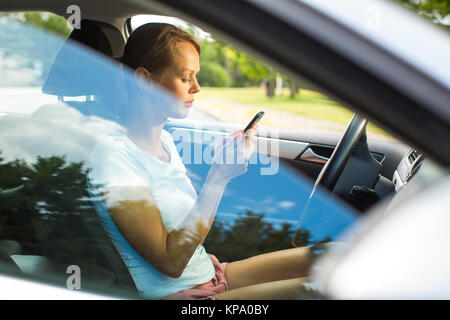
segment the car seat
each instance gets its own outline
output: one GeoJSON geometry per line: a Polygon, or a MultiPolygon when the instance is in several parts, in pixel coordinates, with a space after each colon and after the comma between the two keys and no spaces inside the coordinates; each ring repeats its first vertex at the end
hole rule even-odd
{"type": "MultiPolygon", "coordinates": [[[[81,20],[81,29],[75,29],[61,48],[55,59],[42,89],[44,93],[58,96],[61,105],[75,109],[87,116],[94,115],[107,119],[115,119],[112,111],[107,109],[104,103],[100,103],[96,100],[97,96],[110,90],[111,83],[106,82],[104,74],[98,74],[96,70],[85,64],[84,54],[100,57],[99,54],[107,58],[105,63],[117,63],[113,60],[121,56],[125,43],[123,36],[117,28],[103,22],[88,20],[81,20]],[[85,101],[70,101],[75,97],[85,97],[85,101]],[[85,50],[79,50],[74,43],[83,45],[85,50]]],[[[127,296],[129,291],[137,293],[136,287],[122,259],[98,220],[95,210],[91,205],[93,214],[88,217],[79,216],[82,221],[100,253],[103,254],[112,272],[95,265],[90,268],[95,279],[100,281],[103,285],[126,290],[127,296]]],[[[17,254],[12,256],[15,263],[22,269],[37,274],[46,272],[50,270],[58,270],[67,279],[67,275],[57,261],[51,261],[54,254],[49,248],[48,243],[53,233],[58,232],[55,228],[43,228],[42,221],[38,223],[34,220],[34,227],[37,240],[41,244],[43,256],[30,255],[26,257],[17,254]]],[[[38,119],[41,114],[48,114],[47,110],[57,107],[55,103],[42,106],[33,113],[31,120],[38,119]]],[[[85,272],[90,270],[83,270],[84,277],[90,278],[85,272]]],[[[113,67],[111,73],[115,72],[113,67]]]]}

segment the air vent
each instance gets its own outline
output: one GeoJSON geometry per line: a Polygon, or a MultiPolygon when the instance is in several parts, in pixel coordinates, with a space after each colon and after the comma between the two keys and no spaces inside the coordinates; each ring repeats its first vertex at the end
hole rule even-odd
{"type": "Polygon", "coordinates": [[[408,159],[411,165],[413,163],[416,161],[420,154],[419,153],[416,149],[413,149],[408,156],[408,159]]]}

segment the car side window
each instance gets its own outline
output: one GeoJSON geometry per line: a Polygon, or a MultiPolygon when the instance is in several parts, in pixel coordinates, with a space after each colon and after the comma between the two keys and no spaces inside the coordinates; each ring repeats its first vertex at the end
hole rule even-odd
{"type": "MultiPolygon", "coordinates": [[[[350,110],[324,95],[305,81],[283,74],[275,68],[228,44],[215,39],[213,35],[188,22],[176,18],[150,15],[132,16],[131,23],[133,31],[144,23],[154,22],[173,23],[194,35],[201,43],[200,70],[197,76],[201,91],[195,95],[194,106],[186,119],[170,119],[165,127],[171,133],[196,191],[200,192],[211,164],[214,145],[228,132],[244,128],[257,112],[264,111],[264,115],[258,125],[257,149],[250,159],[247,173],[229,183],[219,206],[214,224],[205,242],[207,252],[214,252],[220,260],[231,261],[247,258],[259,254],[292,247],[293,242],[300,247],[333,239],[355,221],[355,216],[351,209],[322,193],[308,203],[314,181],[323,165],[303,163],[299,166],[298,158],[312,145],[320,146],[322,158],[329,157],[334,149],[321,146],[335,143],[346,128],[353,114],[350,110]],[[324,140],[323,136],[333,137],[324,140]]],[[[370,135],[387,136],[384,132],[369,125],[370,135]]]]}
{"type": "MultiPolygon", "coordinates": [[[[0,45],[0,73],[8,75],[0,80],[0,225],[0,272],[51,283],[68,288],[135,297],[138,292],[129,271],[105,226],[105,219],[99,212],[99,205],[104,199],[89,179],[91,154],[103,137],[125,130],[121,120],[130,110],[121,93],[135,90],[157,105],[166,107],[178,102],[166,92],[155,87],[149,89],[120,67],[117,61],[86,47],[7,16],[1,16],[0,45]]],[[[230,72],[241,72],[237,79],[240,87],[233,87],[224,73],[225,67],[206,63],[199,78],[203,85],[198,101],[198,109],[182,121],[169,120],[164,128],[171,134],[195,191],[199,192],[209,168],[215,144],[234,128],[242,128],[261,107],[268,112],[261,122],[260,132],[266,132],[258,141],[258,149],[250,159],[247,174],[234,180],[228,185],[220,204],[215,222],[205,244],[207,250],[215,253],[220,260],[230,261],[289,247],[309,245],[333,239],[357,220],[355,212],[333,196],[320,192],[310,201],[315,167],[300,173],[290,162],[313,142],[310,136],[286,139],[280,132],[298,126],[304,119],[301,113],[296,113],[300,122],[292,122],[292,104],[301,103],[306,111],[310,105],[325,105],[325,109],[335,108],[343,119],[350,119],[351,113],[316,91],[303,87],[296,91],[291,82],[271,68],[236,51],[230,46],[215,44],[209,48],[205,39],[204,54],[215,56],[214,50],[219,50],[225,62],[234,57],[236,65],[230,67],[230,72]],[[224,82],[208,84],[209,71],[224,82]],[[261,82],[254,80],[262,75],[272,76],[272,81],[261,82]],[[245,75],[245,68],[260,72],[257,76],[245,75]],[[242,106],[251,95],[256,100],[242,106]],[[236,100],[227,100],[232,95],[236,100]],[[292,89],[296,95],[290,97],[292,89]]]]}
{"type": "Polygon", "coordinates": [[[96,81],[105,81],[117,72],[101,55],[89,51],[76,44],[67,43],[64,37],[40,30],[17,19],[20,14],[0,16],[2,27],[0,31],[0,70],[1,76],[0,91],[1,98],[0,109],[0,272],[30,279],[47,282],[70,289],[78,289],[115,295],[136,296],[137,292],[132,279],[120,256],[103,229],[88,190],[87,177],[89,169],[86,164],[97,135],[106,132],[114,123],[102,119],[102,103],[93,101],[93,92],[83,92],[82,72],[76,72],[78,66],[90,66],[97,74],[96,81]],[[73,69],[66,57],[73,57],[78,65],[73,69]],[[97,112],[97,118],[91,115],[97,112]]]}

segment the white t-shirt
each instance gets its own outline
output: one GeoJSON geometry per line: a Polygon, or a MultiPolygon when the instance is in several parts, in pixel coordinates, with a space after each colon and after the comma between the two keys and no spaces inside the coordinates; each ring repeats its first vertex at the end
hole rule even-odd
{"type": "MultiPolygon", "coordinates": [[[[160,211],[164,225],[169,232],[177,226],[189,212],[195,203],[197,196],[196,192],[186,174],[186,169],[176,149],[172,136],[167,131],[162,130],[161,139],[170,153],[170,162],[164,162],[148,154],[140,149],[122,133],[114,133],[104,138],[93,150],[90,161],[89,184],[90,194],[96,196],[102,187],[121,186],[144,186],[149,188],[160,211]]],[[[103,200],[96,200],[95,205],[104,227],[116,247],[129,271],[141,295],[147,298],[158,299],[175,292],[187,289],[206,282],[213,278],[215,274],[214,267],[203,246],[199,245],[179,278],[172,278],[163,274],[146,262],[131,246],[116,227],[107,210],[103,200]]]]}

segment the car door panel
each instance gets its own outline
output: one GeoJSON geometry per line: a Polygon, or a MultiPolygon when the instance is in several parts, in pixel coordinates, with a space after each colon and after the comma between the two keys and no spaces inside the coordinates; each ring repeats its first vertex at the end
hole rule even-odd
{"type": "MultiPolygon", "coordinates": [[[[256,139],[257,152],[272,155],[278,155],[281,161],[285,161],[293,166],[299,171],[314,179],[317,177],[321,169],[331,155],[340,137],[339,135],[326,133],[321,134],[316,132],[313,133],[270,129],[259,130],[256,139]]],[[[400,161],[411,148],[405,144],[395,141],[368,139],[368,143],[371,154],[378,162],[382,163],[381,175],[391,180],[395,169],[400,161]]],[[[195,136],[194,132],[198,132],[198,138],[204,134],[210,137],[205,140],[212,140],[212,135],[218,135],[224,137],[226,133],[241,129],[240,127],[234,124],[227,124],[219,122],[199,122],[187,120],[179,120],[171,119],[166,126],[169,131],[177,130],[186,130],[192,133],[193,138],[195,136]]],[[[218,142],[217,136],[213,139],[218,142]]]]}

